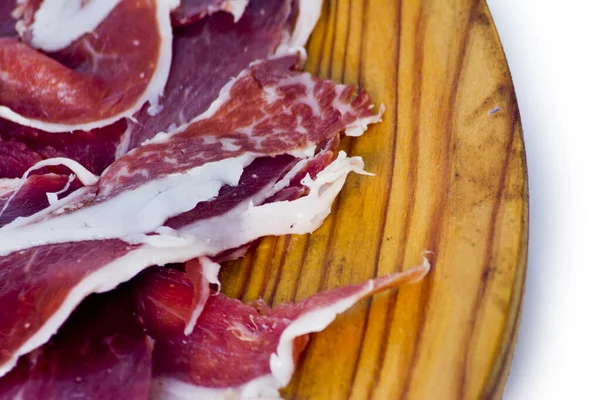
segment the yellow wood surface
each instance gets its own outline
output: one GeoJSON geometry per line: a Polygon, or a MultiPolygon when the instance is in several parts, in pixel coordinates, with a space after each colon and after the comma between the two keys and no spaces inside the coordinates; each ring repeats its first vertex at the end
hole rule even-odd
{"type": "Polygon", "coordinates": [[[377,104],[384,103],[387,109],[382,123],[371,128],[359,139],[344,139],[341,147],[353,155],[361,155],[374,177],[351,175],[325,224],[312,235],[264,239],[246,258],[223,269],[225,293],[247,300],[261,297],[271,304],[299,300],[319,291],[357,282],[419,264],[424,251],[431,251],[432,273],[422,282],[365,300],[340,317],[326,331],[313,335],[292,382],[282,393],[289,399],[476,399],[501,398],[517,334],[525,271],[528,211],[525,158],[519,115],[506,59],[485,1],[473,0],[325,0],[322,17],[309,43],[307,71],[343,83],[357,83],[372,94],[377,104]]]}

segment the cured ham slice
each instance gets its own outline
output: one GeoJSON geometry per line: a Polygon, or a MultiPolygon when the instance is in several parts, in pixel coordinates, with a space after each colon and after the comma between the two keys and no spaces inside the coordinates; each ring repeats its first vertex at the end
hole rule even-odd
{"type": "MultiPolygon", "coordinates": [[[[43,132],[37,129],[19,125],[6,120],[0,120],[0,178],[19,178],[31,167],[38,162],[50,158],[62,157],[69,158],[79,163],[91,172],[97,175],[101,174],[114,160],[114,155],[119,141],[127,126],[126,120],[122,120],[109,126],[87,132],[83,131],[54,133],[43,132]]],[[[68,174],[67,169],[58,166],[35,172],[40,173],[52,172],[62,174],[68,174]]]]}
{"type": "MultiPolygon", "coordinates": [[[[46,342],[79,303],[90,293],[107,291],[128,280],[148,266],[180,262],[203,256],[212,257],[245,245],[263,236],[311,232],[321,225],[349,172],[362,172],[362,159],[341,154],[314,177],[306,176],[300,181],[307,194],[294,200],[277,200],[277,194],[295,183],[298,173],[312,165],[309,160],[329,161],[316,150],[327,151],[341,133],[360,135],[369,123],[378,122],[381,116],[373,111],[369,96],[351,86],[337,85],[291,69],[297,57],[284,57],[254,64],[224,88],[219,98],[207,112],[174,132],[161,135],[113,163],[99,179],[79,172],[80,179],[87,185],[37,214],[16,220],[0,229],[0,299],[7,311],[0,319],[0,335],[5,338],[0,344],[1,370],[5,374],[18,358],[46,342]],[[273,175],[243,172],[272,161],[276,166],[263,169],[273,175]],[[226,187],[237,187],[236,195],[226,196],[226,187]]],[[[69,163],[70,168],[80,170],[76,164],[69,163]]]]}
{"type": "Polygon", "coordinates": [[[308,342],[308,334],[324,330],[340,314],[362,299],[385,289],[420,280],[429,270],[429,263],[425,259],[422,265],[409,270],[370,280],[365,283],[319,293],[296,304],[282,304],[272,309],[260,300],[250,305],[214,292],[209,298],[190,336],[184,334],[183,327],[193,302],[194,286],[181,271],[153,268],[144,272],[139,281],[139,314],[149,334],[154,337],[152,399],[220,399],[227,398],[236,399],[279,398],[278,389],[287,385],[292,377],[298,357],[308,342]]]}
{"type": "Polygon", "coordinates": [[[34,175],[24,180],[20,179],[0,179],[0,227],[4,226],[19,217],[27,217],[48,207],[54,198],[57,200],[65,197],[72,192],[81,187],[81,183],[76,179],[74,175],[59,175],[50,173],[42,175],[34,175]]]}
{"type": "MultiPolygon", "coordinates": [[[[267,59],[275,54],[278,48],[285,49],[282,54],[295,51],[303,46],[317,21],[320,11],[320,2],[312,0],[251,0],[239,21],[235,22],[232,16],[224,12],[219,12],[190,25],[175,29],[173,44],[173,61],[170,74],[161,103],[161,112],[153,116],[143,110],[135,116],[136,122],[131,121],[117,152],[118,157],[160,132],[168,132],[188,122],[205,111],[217,97],[221,88],[254,61],[267,59]],[[308,10],[302,13],[294,12],[295,9],[308,10]]],[[[193,1],[183,1],[178,10],[188,9],[208,3],[193,1]]],[[[210,3],[227,4],[239,3],[239,0],[226,2],[221,1],[210,3]]],[[[174,16],[178,15],[176,9],[174,16]]]]}
{"type": "Polygon", "coordinates": [[[210,284],[216,285],[220,288],[220,283],[218,276],[220,269],[220,265],[216,263],[207,257],[200,257],[200,258],[188,261],[185,265],[185,269],[187,276],[193,285],[194,293],[192,301],[192,306],[188,308],[183,308],[183,310],[189,310],[189,316],[187,317],[184,334],[188,335],[193,331],[198,319],[202,312],[211,293],[210,288],[210,284]]]}
{"type": "Polygon", "coordinates": [[[52,53],[50,57],[13,38],[0,38],[0,117],[28,126],[51,132],[89,130],[111,124],[124,117],[130,117],[148,101],[151,106],[150,112],[155,110],[167,80],[171,61],[172,30],[170,24],[170,10],[179,2],[158,0],[93,0],[82,2],[78,0],[27,1],[17,8],[15,14],[23,18],[18,26],[23,38],[32,46],[52,53]]]}
{"type": "Polygon", "coordinates": [[[95,295],[85,300],[50,342],[29,354],[20,358],[16,368],[0,380],[0,399],[40,400],[87,399],[137,400],[145,400],[149,398],[151,374],[151,362],[152,340],[148,338],[134,313],[133,303],[130,298],[131,291],[123,288],[106,296],[95,295]]]}
{"type": "Polygon", "coordinates": [[[199,20],[204,17],[212,14],[218,11],[225,11],[231,13],[235,22],[239,21],[247,5],[249,0],[182,0],[179,6],[173,11],[171,18],[175,26],[187,25],[199,20]]]}

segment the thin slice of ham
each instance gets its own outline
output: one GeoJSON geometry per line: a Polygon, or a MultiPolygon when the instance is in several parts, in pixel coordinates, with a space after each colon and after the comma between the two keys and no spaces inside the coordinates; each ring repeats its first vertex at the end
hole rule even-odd
{"type": "MultiPolygon", "coordinates": [[[[279,55],[297,51],[304,45],[318,18],[321,7],[320,1],[310,0],[251,0],[246,8],[240,20],[236,22],[232,16],[224,12],[218,12],[195,23],[174,30],[173,51],[173,61],[170,74],[161,103],[161,112],[151,117],[143,108],[135,117],[136,121],[129,121],[129,128],[123,136],[116,155],[119,157],[160,132],[169,132],[184,124],[205,111],[217,97],[222,87],[231,79],[247,68],[250,63],[272,57],[280,47],[279,55]]],[[[179,9],[185,9],[197,3],[193,1],[183,1],[179,9]]]]}
{"type": "Polygon", "coordinates": [[[148,242],[149,237],[169,219],[192,209],[199,203],[213,199],[224,185],[236,186],[244,168],[257,158],[287,154],[302,158],[312,158],[317,145],[334,137],[340,132],[360,136],[368,123],[378,122],[382,116],[374,112],[369,95],[351,85],[339,85],[290,69],[296,63],[297,57],[287,56],[254,64],[225,87],[210,109],[190,123],[171,133],[158,135],[145,145],[132,151],[111,165],[102,175],[97,184],[84,188],[41,213],[22,219],[0,229],[0,256],[35,245],[43,245],[73,241],[108,239],[121,239],[133,244],[148,242]]]}
{"type": "Polygon", "coordinates": [[[182,0],[177,8],[173,12],[171,16],[174,25],[179,26],[188,25],[216,12],[221,11],[229,12],[233,17],[235,22],[239,21],[245,9],[248,4],[249,0],[182,0]]]}
{"type": "MultiPolygon", "coordinates": [[[[263,203],[288,185],[278,184],[279,180],[290,182],[288,174],[261,181],[265,185],[208,219],[205,212],[181,225],[170,220],[194,209],[200,204],[214,206],[224,185],[238,187],[245,192],[246,185],[240,185],[244,170],[259,159],[288,156],[299,161],[314,158],[316,149],[335,141],[340,132],[361,134],[369,123],[380,121],[380,114],[374,113],[369,95],[351,86],[337,85],[291,69],[297,63],[297,57],[287,56],[254,64],[223,89],[219,98],[207,112],[172,133],[160,135],[147,144],[134,150],[111,165],[97,181],[73,162],[66,163],[89,184],[33,216],[18,219],[0,229],[0,300],[9,311],[0,320],[0,334],[5,338],[0,344],[0,373],[6,373],[18,358],[46,342],[79,303],[90,293],[110,290],[149,266],[185,261],[202,256],[212,257],[247,244],[263,236],[313,232],[321,224],[350,172],[362,172],[363,164],[361,158],[347,158],[343,153],[313,179],[308,175],[301,182],[309,194],[295,200],[263,203]]],[[[280,171],[285,174],[292,164],[280,171]]]]}
{"type": "Polygon", "coordinates": [[[185,263],[185,271],[194,288],[194,295],[192,301],[192,306],[188,308],[189,312],[183,334],[188,335],[193,331],[198,319],[202,312],[210,295],[210,284],[215,284],[220,288],[220,283],[218,276],[220,269],[220,265],[212,260],[208,257],[201,257],[191,260],[185,263]]]}
{"type": "Polygon", "coordinates": [[[19,356],[28,353],[46,342],[81,301],[90,293],[107,291],[128,280],[146,267],[186,261],[201,256],[217,256],[227,250],[238,248],[263,236],[274,235],[309,233],[315,230],[329,213],[331,205],[342,187],[348,172],[362,170],[362,161],[357,158],[347,158],[342,154],[339,158],[317,175],[316,179],[305,178],[302,183],[308,187],[308,195],[292,201],[281,201],[259,205],[261,200],[271,196],[273,183],[266,184],[258,193],[223,214],[193,222],[176,230],[165,228],[165,235],[156,235],[150,243],[133,245],[118,239],[71,242],[31,247],[0,257],[0,299],[5,308],[0,320],[0,333],[4,339],[0,344],[0,371],[3,375],[11,369],[19,356]]]}
{"type": "Polygon", "coordinates": [[[221,294],[214,293],[209,297],[192,333],[188,337],[182,330],[193,303],[194,286],[184,273],[174,270],[155,268],[145,271],[138,279],[139,314],[150,336],[154,337],[152,399],[236,399],[279,398],[278,390],[288,384],[293,374],[298,357],[308,342],[308,334],[322,331],[340,314],[362,299],[383,290],[422,279],[429,272],[429,264],[425,259],[422,265],[405,271],[370,280],[362,284],[348,286],[316,294],[296,304],[282,304],[272,309],[260,300],[252,304],[246,304],[221,294]]]}
{"type": "Polygon", "coordinates": [[[167,80],[171,63],[172,45],[172,32],[170,22],[170,12],[177,2],[158,0],[127,0],[115,1],[95,0],[83,2],[76,0],[46,0],[29,2],[16,9],[21,17],[31,16],[32,20],[21,20],[21,31],[25,40],[34,46],[52,52],[51,57],[34,49],[27,44],[12,38],[0,38],[0,117],[49,132],[89,130],[111,124],[124,117],[131,117],[148,101],[151,107],[155,111],[167,80]],[[27,11],[27,4],[35,8],[35,12],[27,11]],[[48,32],[63,32],[65,35],[55,35],[48,32]],[[30,78],[23,80],[24,74],[30,78]]]}
{"type": "Polygon", "coordinates": [[[135,314],[134,303],[131,298],[132,292],[125,287],[104,296],[94,295],[84,301],[55,336],[44,346],[20,358],[16,368],[0,380],[0,399],[45,400],[81,399],[144,400],[149,398],[151,374],[151,354],[153,342],[145,333],[135,314]]]}
{"type": "MultiPolygon", "coordinates": [[[[0,178],[17,178],[22,176],[25,171],[41,160],[58,157],[66,157],[78,162],[94,174],[99,175],[114,161],[114,155],[121,136],[127,127],[126,120],[121,120],[106,127],[93,130],[89,132],[82,131],[51,133],[20,125],[7,120],[0,119],[0,178]]],[[[35,172],[40,173],[54,172],[61,174],[67,173],[66,169],[59,167],[35,172]]]]}
{"type": "Polygon", "coordinates": [[[50,173],[47,174],[30,176],[26,179],[0,179],[0,227],[4,226],[19,217],[26,217],[40,211],[49,206],[54,196],[57,200],[65,197],[82,186],[78,179],[72,179],[75,175],[61,175],[50,173]]]}

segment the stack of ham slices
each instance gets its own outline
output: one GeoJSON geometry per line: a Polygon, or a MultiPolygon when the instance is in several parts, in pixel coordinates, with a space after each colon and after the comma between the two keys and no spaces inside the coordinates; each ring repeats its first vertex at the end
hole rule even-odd
{"type": "Polygon", "coordinates": [[[339,314],[364,297],[424,277],[429,264],[359,284],[321,293],[295,304],[284,304],[271,309],[262,302],[247,304],[220,294],[218,276],[221,262],[242,256],[250,244],[263,236],[310,233],[320,226],[350,172],[364,173],[362,159],[336,151],[341,135],[358,136],[381,118],[369,95],[353,86],[318,79],[301,70],[305,56],[304,46],[320,14],[321,0],[8,0],[0,2],[0,385],[0,399],[100,399],[222,399],[279,398],[278,390],[289,382],[310,333],[323,330],[339,314]]]}

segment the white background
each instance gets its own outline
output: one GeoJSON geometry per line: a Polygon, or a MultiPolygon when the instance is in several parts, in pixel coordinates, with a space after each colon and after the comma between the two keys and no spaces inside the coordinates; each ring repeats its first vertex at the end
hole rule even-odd
{"type": "Polygon", "coordinates": [[[505,394],[505,400],[600,399],[600,75],[600,8],[596,0],[487,0],[505,49],[515,86],[523,123],[529,173],[531,223],[528,273],[523,316],[514,360],[505,394]]]}

